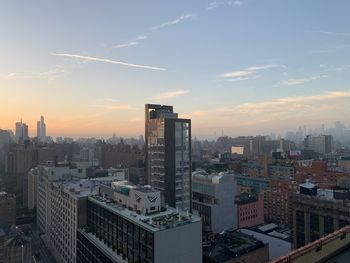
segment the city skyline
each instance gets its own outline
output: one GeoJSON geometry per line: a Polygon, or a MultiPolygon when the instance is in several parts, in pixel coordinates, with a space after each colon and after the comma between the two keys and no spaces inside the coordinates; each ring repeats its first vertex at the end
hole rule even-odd
{"type": "Polygon", "coordinates": [[[181,112],[180,117],[192,119],[193,136],[211,138],[222,130],[227,135],[283,133],[301,125],[316,127],[323,123],[328,127],[338,120],[349,126],[349,114],[350,90],[348,86],[350,65],[347,60],[350,54],[350,33],[347,28],[350,18],[345,14],[350,5],[347,1],[339,1],[335,4],[327,1],[289,2],[247,0],[243,1],[188,1],[140,3],[107,2],[103,4],[95,2],[78,2],[61,1],[57,3],[28,3],[17,1],[6,1],[1,4],[0,19],[4,40],[0,44],[2,65],[0,69],[0,92],[7,95],[0,98],[0,129],[14,129],[15,122],[22,118],[28,124],[30,136],[34,135],[38,116],[44,115],[48,126],[48,135],[78,137],[89,136],[102,137],[109,136],[114,132],[122,136],[138,136],[144,132],[143,106],[148,103],[173,105],[181,112]]]}

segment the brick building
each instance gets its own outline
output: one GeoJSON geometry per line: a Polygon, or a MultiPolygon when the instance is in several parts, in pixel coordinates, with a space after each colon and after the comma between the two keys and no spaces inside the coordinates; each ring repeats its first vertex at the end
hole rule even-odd
{"type": "Polygon", "coordinates": [[[244,193],[236,197],[235,202],[237,206],[238,228],[243,228],[255,226],[264,223],[264,198],[263,194],[258,196],[245,193],[244,193]]]}
{"type": "Polygon", "coordinates": [[[269,187],[269,190],[265,192],[265,201],[264,205],[265,219],[268,221],[272,221],[281,224],[287,225],[291,227],[292,225],[292,196],[298,189],[298,183],[292,180],[286,179],[271,179],[269,187]]]}

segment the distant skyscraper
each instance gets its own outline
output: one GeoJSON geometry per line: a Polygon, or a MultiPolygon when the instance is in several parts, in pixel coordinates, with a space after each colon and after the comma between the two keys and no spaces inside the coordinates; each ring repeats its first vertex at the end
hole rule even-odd
{"type": "Polygon", "coordinates": [[[184,210],[191,209],[191,142],[191,119],[179,119],[178,114],[173,112],[173,107],[164,105],[145,104],[145,133],[146,159],[148,182],[155,188],[160,190],[166,204],[173,207],[178,207],[184,210]]]}
{"type": "Polygon", "coordinates": [[[15,140],[18,144],[20,138],[22,137],[22,121],[20,122],[16,122],[15,135],[15,140]]]}
{"type": "Polygon", "coordinates": [[[42,116],[41,115],[41,120],[37,122],[37,137],[38,141],[43,143],[46,142],[46,125],[44,121],[44,117],[42,116]]]}
{"type": "Polygon", "coordinates": [[[331,135],[320,135],[316,136],[312,135],[308,135],[305,139],[304,144],[305,144],[305,148],[309,150],[312,150],[318,153],[325,154],[330,153],[332,150],[332,142],[333,140],[331,135]]]}
{"type": "Polygon", "coordinates": [[[27,125],[21,121],[23,120],[19,121],[21,122],[16,122],[15,139],[15,140],[18,144],[20,141],[23,141],[29,138],[28,133],[28,125],[27,125]]]}
{"type": "Polygon", "coordinates": [[[22,125],[22,134],[23,140],[29,139],[28,130],[28,125],[24,123],[22,125]]]}

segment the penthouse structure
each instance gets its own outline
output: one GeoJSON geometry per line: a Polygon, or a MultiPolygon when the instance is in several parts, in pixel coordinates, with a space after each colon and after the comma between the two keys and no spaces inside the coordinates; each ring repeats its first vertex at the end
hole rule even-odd
{"type": "Polygon", "coordinates": [[[77,242],[78,248],[77,263],[107,262],[109,263],[116,262],[202,262],[202,250],[201,246],[202,238],[202,225],[199,217],[173,208],[161,206],[161,196],[160,191],[155,190],[148,186],[132,186],[124,182],[100,185],[98,195],[88,196],[87,207],[87,223],[85,227],[78,230],[78,238],[77,242]]]}

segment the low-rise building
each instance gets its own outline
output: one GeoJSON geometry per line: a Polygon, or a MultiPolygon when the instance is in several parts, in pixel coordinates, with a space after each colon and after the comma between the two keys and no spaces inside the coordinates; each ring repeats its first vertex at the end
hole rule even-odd
{"type": "Polygon", "coordinates": [[[208,263],[239,263],[243,262],[248,263],[263,263],[268,262],[269,258],[269,248],[268,244],[266,244],[249,235],[232,230],[228,230],[218,235],[216,235],[214,239],[210,241],[203,243],[203,262],[208,263]]]}
{"type": "Polygon", "coordinates": [[[234,199],[237,206],[238,228],[242,228],[256,226],[264,223],[264,196],[260,195],[258,196],[246,193],[242,193],[234,199]]]}
{"type": "Polygon", "coordinates": [[[269,260],[273,260],[281,256],[286,254],[292,250],[291,235],[291,229],[284,227],[280,227],[275,224],[271,223],[257,227],[240,229],[238,231],[247,235],[251,236],[264,243],[268,245],[269,251],[269,260]]]}

